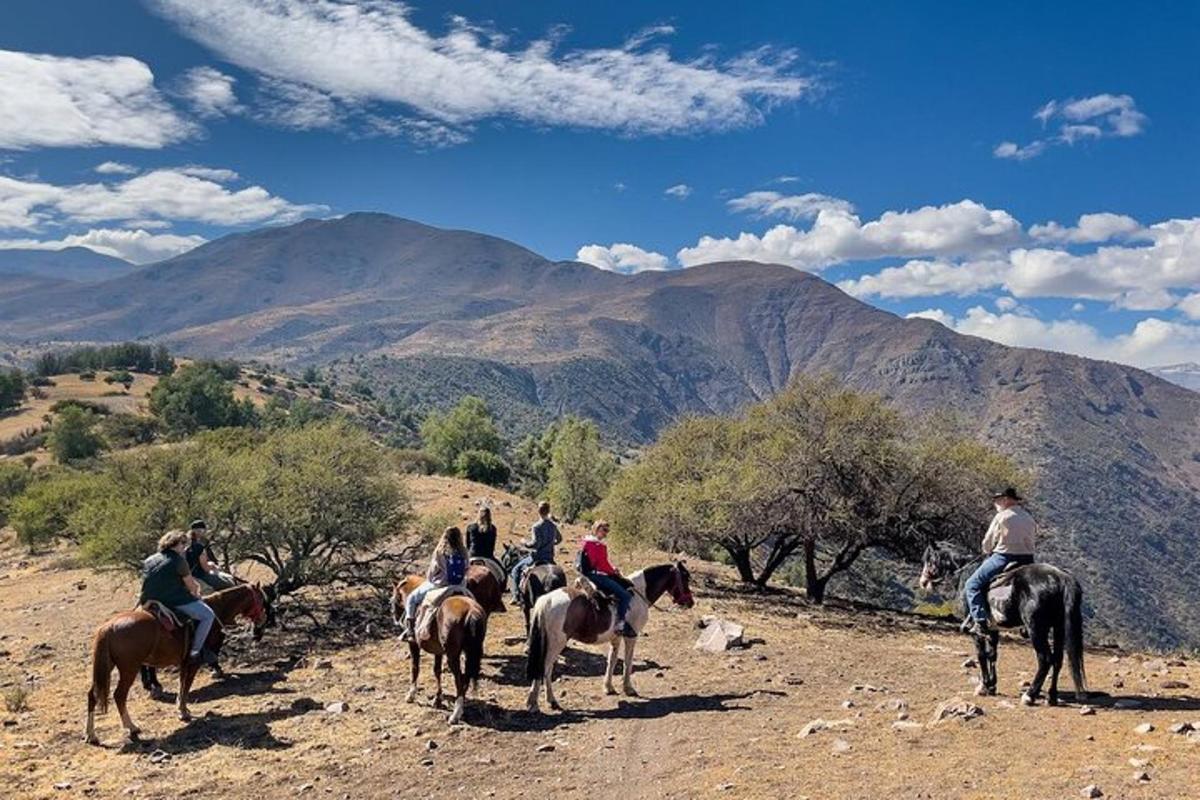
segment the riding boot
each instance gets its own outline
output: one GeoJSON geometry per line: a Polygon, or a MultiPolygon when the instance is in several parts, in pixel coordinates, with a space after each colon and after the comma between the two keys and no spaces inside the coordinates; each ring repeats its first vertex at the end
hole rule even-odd
{"type": "Polygon", "coordinates": [[[405,623],[405,629],[401,637],[402,641],[412,642],[416,642],[416,634],[415,627],[416,623],[415,618],[409,617],[405,623]]]}
{"type": "Polygon", "coordinates": [[[989,624],[986,620],[982,621],[972,620],[969,625],[964,628],[964,632],[977,637],[985,637],[989,636],[991,632],[989,624]]]}
{"type": "Polygon", "coordinates": [[[634,628],[626,620],[621,620],[618,626],[618,631],[623,637],[632,639],[638,637],[638,634],[634,628]]]}

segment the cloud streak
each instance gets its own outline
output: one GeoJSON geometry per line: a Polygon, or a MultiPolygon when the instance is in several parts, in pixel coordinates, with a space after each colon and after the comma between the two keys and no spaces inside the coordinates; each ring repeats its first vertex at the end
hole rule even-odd
{"type": "Polygon", "coordinates": [[[1115,95],[1106,93],[1089,97],[1062,101],[1051,100],[1034,112],[1033,118],[1039,121],[1044,129],[1055,129],[1055,133],[1034,140],[1022,146],[1012,141],[1000,142],[993,150],[993,155],[997,158],[1021,161],[1032,159],[1046,152],[1048,148],[1058,145],[1073,145],[1077,142],[1110,138],[1128,138],[1142,134],[1149,118],[1137,108],[1134,99],[1128,94],[1115,95]]]}

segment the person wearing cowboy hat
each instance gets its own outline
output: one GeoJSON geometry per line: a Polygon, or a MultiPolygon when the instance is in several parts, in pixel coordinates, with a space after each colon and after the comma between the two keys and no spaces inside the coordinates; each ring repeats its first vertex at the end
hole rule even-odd
{"type": "Polygon", "coordinates": [[[1034,562],[1036,523],[1022,504],[1023,501],[1014,488],[1010,487],[992,496],[996,513],[983,539],[982,548],[985,558],[965,584],[965,599],[969,614],[966,632],[976,635],[986,635],[990,633],[987,593],[990,583],[1011,564],[1030,564],[1034,562]]]}

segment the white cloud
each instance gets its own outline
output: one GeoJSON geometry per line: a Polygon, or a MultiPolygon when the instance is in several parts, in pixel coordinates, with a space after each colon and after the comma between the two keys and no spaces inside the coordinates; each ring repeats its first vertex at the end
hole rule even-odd
{"type": "Polygon", "coordinates": [[[851,214],[855,207],[847,201],[819,193],[807,193],[799,195],[786,195],[773,191],[754,191],[727,201],[728,208],[736,212],[748,212],[760,217],[776,216],[795,221],[816,217],[820,211],[828,210],[851,214]]]}
{"type": "MultiPolygon", "coordinates": [[[[857,296],[912,297],[945,294],[967,295],[1000,286],[1018,298],[1055,297],[1098,300],[1135,310],[1168,309],[1177,303],[1172,291],[1200,287],[1200,218],[1170,220],[1147,227],[1140,226],[1128,235],[1137,241],[1099,246],[1091,252],[1075,253],[1060,249],[1016,247],[1000,258],[969,259],[962,262],[917,260],[838,284],[846,291],[857,296]]],[[[1099,224],[1089,231],[1082,218],[1080,227],[1072,229],[1056,228],[1049,233],[1066,241],[1101,238],[1110,235],[1114,227],[1099,224]]],[[[1043,236],[1050,226],[1042,226],[1043,236]]],[[[1120,228],[1130,230],[1128,223],[1120,228]]]]}
{"type": "Polygon", "coordinates": [[[910,313],[906,315],[906,319],[928,319],[939,323],[947,327],[953,328],[954,324],[954,317],[941,309],[931,309],[933,308],[910,313]]]}
{"type": "Polygon", "coordinates": [[[94,171],[100,174],[110,175],[114,174],[119,175],[131,175],[141,171],[136,167],[125,163],[112,161],[106,161],[94,167],[94,171]]]}
{"type": "Polygon", "coordinates": [[[1000,142],[992,151],[996,158],[1024,160],[1038,156],[1051,146],[1062,144],[1072,145],[1080,141],[1107,138],[1128,138],[1144,132],[1148,117],[1137,109],[1134,99],[1128,94],[1116,95],[1106,93],[1085,98],[1061,101],[1051,100],[1034,112],[1033,117],[1040,122],[1043,128],[1058,127],[1053,135],[1037,139],[1023,146],[1011,141],[1000,142]]]}
{"type": "Polygon", "coordinates": [[[995,305],[1001,312],[1011,312],[1015,310],[1020,306],[1017,300],[1011,297],[1001,296],[995,300],[995,305]]]}
{"type": "Polygon", "coordinates": [[[1195,320],[1200,320],[1200,292],[1193,292],[1180,300],[1177,305],[1178,310],[1184,314],[1189,318],[1195,320]]]}
{"type": "Polygon", "coordinates": [[[672,58],[665,47],[649,45],[650,38],[671,32],[665,25],[638,33],[622,47],[559,51],[560,31],[519,48],[509,46],[505,37],[454,16],[445,35],[432,34],[410,21],[411,9],[404,4],[373,1],[355,5],[331,0],[210,0],[202,4],[183,0],[153,0],[152,4],[190,36],[233,63],[287,86],[311,93],[303,112],[290,117],[312,126],[334,124],[350,108],[377,103],[399,104],[414,116],[461,128],[489,118],[512,118],[534,125],[566,126],[609,130],[630,135],[691,133],[700,130],[721,130],[758,124],[773,106],[805,97],[818,89],[814,79],[797,73],[795,53],[761,48],[719,62],[710,54],[686,62],[672,58]]]}
{"type": "Polygon", "coordinates": [[[48,224],[91,223],[109,220],[183,220],[220,225],[236,225],[270,222],[287,222],[324,210],[323,206],[294,204],[255,185],[235,189],[224,185],[238,178],[233,171],[191,166],[173,169],[157,169],[114,183],[91,183],[61,186],[0,176],[0,228],[35,230],[48,224]]]}
{"type": "Polygon", "coordinates": [[[1145,368],[1162,364],[1200,360],[1200,325],[1172,322],[1152,317],[1140,321],[1127,333],[1107,336],[1091,325],[1075,320],[1044,321],[1026,315],[1010,313],[992,313],[979,305],[968,310],[965,316],[958,318],[937,309],[918,312],[920,316],[936,320],[961,333],[978,336],[1012,346],[1041,348],[1123,363],[1145,368]]]}
{"type": "Polygon", "coordinates": [[[218,117],[236,113],[241,109],[234,90],[235,78],[209,66],[201,66],[190,69],[181,77],[177,93],[187,100],[196,113],[203,117],[218,117]]]}
{"type": "Polygon", "coordinates": [[[842,208],[828,207],[819,210],[811,228],[804,230],[788,225],[777,225],[761,236],[743,232],[736,238],[702,237],[695,246],[682,248],[677,255],[679,262],[687,266],[717,261],[746,260],[785,264],[799,268],[818,270],[835,263],[884,257],[935,256],[953,256],[985,253],[1003,249],[1019,241],[1022,235],[1020,223],[1005,211],[989,209],[973,201],[964,200],[957,203],[940,206],[928,206],[912,211],[887,211],[876,220],[863,224],[859,217],[842,208]]]}
{"type": "Polygon", "coordinates": [[[618,192],[623,192],[627,189],[627,185],[624,182],[618,181],[613,184],[613,188],[618,192]]]}
{"type": "Polygon", "coordinates": [[[664,190],[664,194],[674,197],[681,200],[686,199],[693,191],[691,187],[683,183],[671,186],[664,190]]]}
{"type": "Polygon", "coordinates": [[[1028,230],[1032,238],[1044,242],[1074,244],[1099,243],[1132,237],[1142,231],[1141,224],[1129,216],[1110,213],[1081,214],[1075,227],[1065,227],[1054,221],[1041,225],[1034,225],[1028,230]]]}
{"type": "Polygon", "coordinates": [[[195,235],[153,234],[141,229],[92,229],[83,234],[71,234],[56,240],[22,239],[0,239],[0,249],[20,248],[27,249],[56,250],[68,247],[81,246],[103,254],[113,256],[137,264],[149,263],[169,258],[192,249],[207,241],[202,237],[195,235]]]}
{"type": "Polygon", "coordinates": [[[662,271],[670,268],[669,259],[664,255],[629,244],[615,243],[607,247],[596,244],[587,245],[580,248],[576,256],[577,260],[603,269],[624,274],[631,274],[644,271],[662,271]]]}
{"type": "Polygon", "coordinates": [[[0,148],[17,149],[111,145],[144,148],[160,148],[191,136],[199,129],[176,112],[155,87],[153,75],[147,64],[132,58],[100,56],[87,58],[71,58],[0,50],[0,148]]]}

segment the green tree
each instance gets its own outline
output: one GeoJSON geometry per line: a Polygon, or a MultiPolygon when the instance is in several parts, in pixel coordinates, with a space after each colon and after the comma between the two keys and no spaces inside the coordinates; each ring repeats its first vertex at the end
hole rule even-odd
{"type": "Polygon", "coordinates": [[[508,464],[499,456],[491,452],[479,450],[468,450],[459,454],[454,464],[454,473],[459,477],[493,486],[500,487],[506,486],[511,476],[511,470],[508,464]]]}
{"type": "Polygon", "coordinates": [[[256,414],[251,401],[239,402],[235,399],[232,385],[218,364],[207,362],[198,362],[186,366],[159,381],[150,393],[150,409],[159,419],[167,432],[174,437],[183,437],[204,429],[254,424],[256,414]]]}
{"type": "Polygon", "coordinates": [[[15,408],[21,405],[24,399],[26,391],[26,382],[24,374],[19,370],[0,371],[0,412],[15,408]]]}
{"type": "Polygon", "coordinates": [[[596,506],[607,490],[616,472],[616,464],[611,454],[602,447],[599,431],[594,422],[573,417],[564,418],[557,430],[550,453],[550,465],[547,478],[547,493],[555,508],[559,509],[568,522],[575,522],[582,513],[596,506]]]}
{"type": "Polygon", "coordinates": [[[0,527],[6,526],[11,502],[26,489],[33,479],[33,472],[29,467],[11,460],[0,461],[0,527]]]}
{"type": "Polygon", "coordinates": [[[76,511],[90,502],[106,496],[109,492],[108,484],[101,475],[62,468],[40,471],[23,492],[9,502],[9,523],[16,531],[19,541],[32,548],[41,547],[60,537],[77,540],[81,531],[71,528],[70,519],[76,511]]]}
{"type": "Polygon", "coordinates": [[[320,381],[320,374],[315,366],[308,366],[303,373],[302,379],[305,383],[314,384],[320,381]]]}
{"type": "Polygon", "coordinates": [[[92,412],[72,403],[63,407],[53,422],[46,444],[56,460],[61,464],[65,464],[93,457],[104,447],[103,439],[94,432],[96,417],[92,412]]]}
{"type": "Polygon", "coordinates": [[[431,414],[421,425],[421,435],[425,448],[442,466],[443,470],[452,470],[460,454],[471,450],[488,452],[499,455],[503,448],[503,441],[484,401],[478,397],[466,396],[452,409],[444,414],[438,413],[431,414]]]}
{"type": "Polygon", "coordinates": [[[560,422],[556,420],[549,425],[540,436],[531,434],[526,436],[517,446],[514,451],[514,469],[520,479],[520,490],[523,495],[530,498],[541,498],[545,496],[548,484],[554,444],[560,427],[560,422]]]}
{"type": "Polygon", "coordinates": [[[154,418],[134,414],[118,413],[101,418],[95,428],[104,441],[108,449],[118,450],[152,442],[158,434],[158,422],[154,418]]]}

